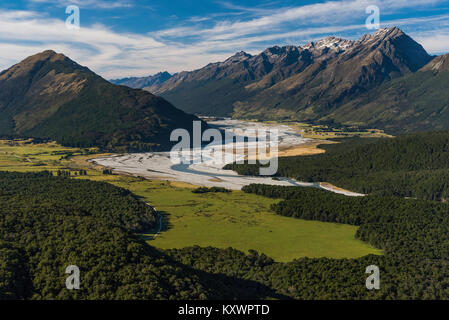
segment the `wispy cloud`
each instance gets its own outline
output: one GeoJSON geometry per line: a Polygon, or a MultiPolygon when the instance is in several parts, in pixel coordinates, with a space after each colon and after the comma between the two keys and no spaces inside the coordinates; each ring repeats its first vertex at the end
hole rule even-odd
{"type": "MultiPolygon", "coordinates": [[[[141,76],[164,70],[174,72],[198,68],[210,62],[223,60],[235,52],[242,50],[252,53],[256,53],[271,45],[294,44],[298,45],[328,35],[348,35],[353,38],[368,32],[364,27],[364,21],[366,17],[365,7],[374,3],[379,6],[382,12],[394,13],[409,8],[428,8],[442,2],[437,0],[384,1],[380,0],[344,0],[292,7],[280,8],[275,10],[252,12],[250,17],[236,16],[210,20],[210,16],[191,18],[172,27],[144,34],[117,32],[107,26],[98,24],[87,26],[82,25],[80,30],[66,30],[63,20],[48,17],[39,12],[29,11],[0,11],[0,68],[6,68],[27,56],[46,49],[52,49],[63,53],[108,78],[134,75],[141,76]]],[[[431,52],[448,52],[449,48],[448,15],[402,19],[382,19],[383,25],[396,25],[404,27],[431,52]]],[[[76,0],[70,1],[99,6],[106,1],[100,0],[76,0]]],[[[238,13],[245,9],[238,6],[234,8],[238,13]]],[[[52,0],[31,0],[35,2],[52,0]]]]}
{"type": "Polygon", "coordinates": [[[273,8],[266,8],[267,5],[274,5],[279,3],[272,3],[266,4],[260,7],[249,7],[235,4],[229,1],[217,1],[223,8],[232,10],[237,12],[241,14],[244,13],[249,13],[259,15],[268,15],[272,13],[273,12],[273,8]]]}
{"type": "Polygon", "coordinates": [[[284,25],[293,23],[300,26],[306,26],[311,24],[317,24],[321,26],[336,26],[336,28],[344,22],[353,21],[355,17],[360,17],[364,22],[365,10],[369,5],[376,5],[383,11],[390,12],[400,9],[415,7],[426,7],[435,4],[443,2],[439,0],[410,0],[406,1],[402,0],[394,1],[372,0],[346,0],[344,1],[332,1],[295,7],[282,8],[275,10],[270,10],[271,14],[267,14],[245,21],[229,22],[231,21],[220,21],[210,28],[197,27],[179,28],[173,28],[173,32],[169,29],[154,33],[155,36],[168,36],[172,35],[176,37],[197,36],[212,37],[215,39],[234,39],[240,36],[246,36],[250,34],[259,34],[265,32],[272,32],[278,30],[284,25]]]}
{"type": "Polygon", "coordinates": [[[83,8],[92,8],[107,9],[126,8],[133,7],[134,3],[129,1],[123,0],[116,0],[118,1],[110,0],[111,1],[103,0],[29,0],[30,3],[39,3],[37,4],[47,3],[54,4],[62,7],[71,5],[75,5],[79,6],[83,8]]]}

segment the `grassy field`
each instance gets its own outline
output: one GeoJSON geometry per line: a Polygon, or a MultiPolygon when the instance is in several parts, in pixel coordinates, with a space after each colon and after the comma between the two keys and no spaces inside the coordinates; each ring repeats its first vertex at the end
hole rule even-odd
{"type": "Polygon", "coordinates": [[[357,257],[372,253],[379,253],[379,250],[374,249],[362,242],[354,239],[356,227],[339,224],[300,220],[276,215],[269,210],[270,205],[279,200],[274,200],[243,192],[195,194],[191,192],[192,189],[172,186],[170,182],[155,181],[151,182],[129,181],[125,183],[121,181],[117,184],[129,189],[135,193],[142,196],[160,212],[164,215],[164,229],[155,239],[150,241],[151,245],[165,249],[197,245],[204,246],[212,246],[221,248],[232,247],[245,251],[252,249],[262,252],[278,261],[289,261],[301,257],[330,257],[334,258],[351,257],[357,257]]]}
{"type": "Polygon", "coordinates": [[[32,140],[17,140],[13,141],[9,140],[0,140],[0,170],[9,171],[27,172],[30,171],[41,171],[46,170],[55,171],[55,170],[83,168],[83,167],[66,158],[68,155],[81,156],[92,150],[63,147],[55,143],[35,144],[30,141],[32,140]]]}
{"type": "Polygon", "coordinates": [[[290,123],[286,123],[293,129],[297,131],[302,134],[304,138],[321,139],[325,140],[328,139],[342,138],[357,137],[376,138],[387,137],[391,137],[393,136],[384,133],[383,130],[377,129],[357,129],[351,128],[350,130],[339,128],[334,128],[324,125],[314,125],[303,123],[294,122],[290,123]]]}
{"type": "Polygon", "coordinates": [[[372,253],[377,255],[382,252],[354,238],[356,227],[347,225],[300,220],[276,215],[268,210],[271,204],[278,201],[251,194],[246,194],[242,192],[197,194],[191,192],[193,186],[182,183],[155,180],[151,181],[138,178],[113,175],[104,175],[93,167],[89,167],[84,161],[93,155],[85,155],[85,150],[61,147],[54,144],[38,145],[24,143],[1,141],[0,146],[0,170],[18,171],[67,170],[87,169],[87,176],[77,177],[100,181],[106,181],[130,190],[155,207],[164,216],[162,232],[154,239],[151,234],[145,235],[151,245],[164,249],[197,245],[202,246],[212,246],[221,248],[232,247],[244,251],[251,249],[264,253],[278,261],[288,261],[302,257],[318,257],[347,258],[358,257],[372,253]],[[64,153],[75,155],[67,160],[64,153]]]}

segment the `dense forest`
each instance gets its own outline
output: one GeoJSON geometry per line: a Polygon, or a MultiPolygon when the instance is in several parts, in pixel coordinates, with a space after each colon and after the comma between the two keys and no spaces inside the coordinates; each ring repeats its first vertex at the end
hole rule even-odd
{"type": "Polygon", "coordinates": [[[257,282],[221,275],[213,275],[178,263],[164,253],[149,246],[135,234],[154,226],[155,218],[154,211],[126,190],[105,183],[71,179],[67,177],[55,177],[49,172],[23,174],[0,172],[0,300],[7,299],[186,299],[283,298],[271,289],[257,282]],[[68,290],[64,284],[68,275],[64,272],[69,265],[79,266],[81,273],[81,290],[68,290]]]}
{"type": "MultiPolygon", "coordinates": [[[[431,200],[444,200],[449,198],[449,132],[430,132],[405,135],[394,138],[374,139],[353,139],[339,144],[319,146],[326,149],[326,153],[318,155],[279,158],[279,168],[276,176],[292,177],[300,181],[319,182],[328,182],[350,190],[367,194],[388,195],[404,197],[413,197],[431,200]]],[[[258,175],[260,165],[238,164],[231,164],[224,167],[245,175],[258,175]]]]}
{"type": "Polygon", "coordinates": [[[317,259],[301,258],[289,263],[276,263],[268,257],[252,252],[247,255],[232,249],[223,250],[212,248],[189,248],[168,251],[171,255],[184,264],[212,273],[221,273],[245,279],[258,281],[274,289],[279,293],[298,299],[449,299],[449,206],[443,203],[423,200],[376,196],[360,197],[348,197],[313,188],[268,186],[269,185],[251,185],[244,188],[245,192],[254,193],[268,197],[285,199],[272,207],[277,214],[310,220],[347,223],[359,226],[356,237],[384,250],[384,255],[380,256],[371,255],[356,259],[333,259],[323,258],[317,259]],[[366,276],[365,271],[366,267],[373,264],[379,266],[381,273],[381,283],[380,290],[369,291],[364,287],[366,276]]]}
{"type": "Polygon", "coordinates": [[[434,201],[372,195],[365,197],[348,197],[313,188],[250,185],[244,188],[245,192],[283,200],[271,207],[277,214],[302,219],[344,223],[359,226],[356,237],[384,250],[381,256],[371,255],[356,259],[301,258],[288,263],[278,263],[265,255],[252,250],[247,254],[231,248],[226,249],[193,247],[161,251],[150,246],[137,234],[155,226],[154,211],[128,191],[106,183],[72,179],[65,176],[54,176],[50,172],[34,173],[0,173],[0,299],[258,299],[262,298],[297,299],[449,299],[449,205],[434,201]],[[81,290],[67,290],[65,286],[65,268],[69,265],[78,265],[81,271],[81,290]],[[379,266],[381,271],[381,289],[370,291],[365,288],[366,267],[373,264],[379,266]]]}

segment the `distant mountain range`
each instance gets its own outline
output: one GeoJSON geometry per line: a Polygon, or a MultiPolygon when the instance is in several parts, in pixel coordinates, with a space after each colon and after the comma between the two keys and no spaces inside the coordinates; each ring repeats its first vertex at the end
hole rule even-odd
{"type": "Polygon", "coordinates": [[[181,72],[164,81],[143,86],[147,90],[163,97],[184,111],[201,115],[226,116],[243,119],[309,121],[314,122],[332,122],[354,125],[382,128],[392,133],[397,133],[433,129],[449,129],[449,83],[448,56],[434,57],[429,55],[424,48],[401,30],[394,27],[379,30],[374,34],[364,36],[356,41],[330,37],[302,46],[272,47],[255,56],[241,51],[223,62],[209,64],[203,68],[190,72],[181,72]]]}
{"type": "Polygon", "coordinates": [[[161,85],[172,77],[172,75],[165,71],[166,72],[161,72],[151,76],[145,77],[135,77],[110,80],[113,84],[120,85],[124,85],[133,88],[137,89],[141,89],[155,85],[161,85]]]}
{"type": "MultiPolygon", "coordinates": [[[[0,73],[0,137],[31,137],[55,140],[64,145],[82,147],[100,147],[104,150],[123,152],[168,149],[171,144],[169,137],[172,129],[183,128],[192,131],[192,122],[199,119],[182,111],[177,109],[164,99],[145,91],[112,84],[94,73],[87,68],[79,65],[65,56],[52,51],[46,51],[30,57],[0,73]]],[[[203,128],[207,128],[204,123],[203,128]]]]}

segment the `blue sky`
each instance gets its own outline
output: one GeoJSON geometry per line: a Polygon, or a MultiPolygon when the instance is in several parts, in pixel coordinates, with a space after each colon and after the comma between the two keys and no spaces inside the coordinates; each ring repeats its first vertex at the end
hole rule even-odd
{"type": "Polygon", "coordinates": [[[366,29],[365,22],[368,15],[365,11],[368,6],[375,5],[380,9],[381,27],[398,26],[423,45],[429,53],[438,54],[449,52],[449,0],[342,0],[338,1],[246,0],[174,0],[170,1],[150,0],[2,0],[0,4],[0,68],[4,69],[32,54],[48,49],[52,49],[65,54],[106,78],[149,75],[161,71],[177,72],[199,68],[211,62],[222,61],[239,50],[255,54],[273,45],[301,45],[330,35],[353,39],[375,31],[366,29]],[[80,30],[69,30],[65,25],[67,5],[77,5],[80,10],[80,30]]]}

